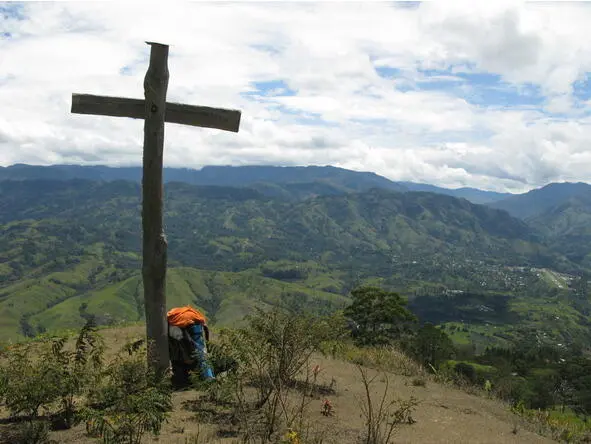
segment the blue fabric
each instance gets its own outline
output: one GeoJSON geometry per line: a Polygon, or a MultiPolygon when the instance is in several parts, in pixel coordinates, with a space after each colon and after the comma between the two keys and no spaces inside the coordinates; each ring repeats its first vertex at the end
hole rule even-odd
{"type": "Polygon", "coordinates": [[[214,375],[212,367],[211,367],[207,358],[207,348],[205,339],[203,326],[200,324],[195,324],[187,328],[189,334],[195,346],[196,357],[201,371],[202,378],[206,380],[214,379],[214,375]]]}

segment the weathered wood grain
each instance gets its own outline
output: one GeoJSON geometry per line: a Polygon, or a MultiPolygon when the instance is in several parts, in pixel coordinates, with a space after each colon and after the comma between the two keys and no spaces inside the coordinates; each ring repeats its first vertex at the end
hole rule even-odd
{"type": "Polygon", "coordinates": [[[167,259],[167,243],[163,227],[163,157],[166,98],[169,76],[167,63],[168,57],[168,46],[152,43],[149,66],[144,81],[144,112],[145,117],[144,134],[142,195],[143,259],[142,269],[148,348],[148,364],[159,375],[163,375],[169,366],[168,331],[165,288],[167,259]]]}
{"type": "MultiPolygon", "coordinates": [[[[241,119],[241,112],[237,110],[190,105],[166,102],[165,122],[218,129],[238,133],[241,119]]],[[[145,100],[126,98],[73,93],[72,99],[71,113],[86,114],[145,119],[145,100]]]]}

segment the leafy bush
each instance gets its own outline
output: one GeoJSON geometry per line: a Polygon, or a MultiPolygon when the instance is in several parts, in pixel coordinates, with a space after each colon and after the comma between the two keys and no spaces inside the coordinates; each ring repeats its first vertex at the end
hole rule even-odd
{"type": "Polygon", "coordinates": [[[43,338],[39,341],[19,344],[4,351],[4,364],[0,369],[0,395],[13,416],[22,413],[34,418],[38,416],[40,407],[48,411],[58,400],[62,408],[59,412],[66,428],[73,424],[75,412],[75,399],[85,393],[87,389],[98,377],[102,363],[103,348],[102,339],[97,335],[95,325],[89,322],[81,329],[76,341],[73,350],[68,349],[66,337],[43,338]]]}
{"type": "Polygon", "coordinates": [[[271,386],[280,383],[284,385],[289,385],[297,374],[302,370],[312,354],[322,349],[322,345],[328,341],[333,340],[343,333],[336,324],[331,323],[331,318],[323,318],[306,315],[293,315],[284,311],[276,310],[269,312],[258,310],[255,314],[248,317],[248,326],[242,329],[226,333],[226,341],[230,343],[225,348],[233,353],[240,366],[247,371],[254,372],[251,376],[262,390],[259,402],[264,405],[271,386]]]}
{"type": "Polygon", "coordinates": [[[272,439],[281,428],[290,427],[303,428],[304,412],[311,400],[310,394],[313,381],[313,372],[310,367],[310,358],[314,352],[321,351],[326,342],[337,340],[343,333],[338,317],[315,317],[303,314],[295,314],[276,309],[269,312],[259,310],[249,317],[247,326],[241,329],[222,332],[220,348],[226,351],[238,364],[230,380],[233,385],[233,398],[235,405],[235,414],[245,434],[244,439],[247,443],[254,439],[258,442],[272,439]],[[245,389],[246,385],[255,386],[257,395],[256,402],[252,405],[246,400],[245,389]],[[299,391],[300,399],[295,404],[290,394],[294,391],[299,391]]]}
{"type": "Polygon", "coordinates": [[[51,413],[54,426],[60,421],[62,426],[71,427],[76,418],[86,420],[87,431],[93,435],[102,437],[105,443],[139,443],[146,431],[158,435],[172,405],[170,388],[163,380],[156,380],[146,367],[145,348],[138,341],[125,347],[107,367],[103,366],[104,345],[93,323],[90,319],[79,333],[72,348],[65,337],[45,338],[39,341],[14,346],[3,353],[4,364],[0,369],[0,393],[12,415],[23,413],[29,416],[29,420],[15,428],[11,442],[48,443],[49,422],[38,420],[40,407],[51,413]],[[76,415],[76,400],[86,397],[87,405],[76,415]],[[53,408],[56,404],[60,406],[56,416],[53,408]]]}
{"type": "Polygon", "coordinates": [[[47,367],[48,374],[52,378],[55,390],[55,395],[61,402],[64,425],[68,428],[73,425],[75,410],[75,398],[86,393],[89,387],[98,381],[102,367],[104,347],[102,339],[97,333],[93,321],[89,320],[79,333],[73,350],[66,350],[66,338],[59,338],[52,340],[50,349],[40,357],[47,367]]]}
{"type": "Polygon", "coordinates": [[[50,423],[45,420],[32,420],[30,421],[25,421],[19,424],[10,434],[8,442],[15,444],[58,444],[54,441],[49,439],[50,423]]]}
{"type": "Polygon", "coordinates": [[[171,391],[168,383],[163,380],[157,380],[147,367],[145,356],[145,347],[135,348],[125,347],[107,367],[104,372],[102,382],[89,395],[89,407],[85,408],[82,415],[86,422],[87,432],[92,435],[102,437],[104,443],[126,443],[135,444],[140,443],[143,435],[147,432],[158,435],[164,422],[167,418],[172,407],[171,391]]]}
{"type": "Polygon", "coordinates": [[[34,417],[38,417],[40,408],[47,408],[58,396],[57,382],[52,371],[52,363],[43,359],[39,359],[39,349],[42,354],[46,354],[51,344],[47,341],[35,344],[27,343],[14,346],[6,353],[6,361],[2,369],[1,374],[5,404],[13,416],[22,413],[34,417]],[[33,359],[35,355],[37,359],[33,359]]]}

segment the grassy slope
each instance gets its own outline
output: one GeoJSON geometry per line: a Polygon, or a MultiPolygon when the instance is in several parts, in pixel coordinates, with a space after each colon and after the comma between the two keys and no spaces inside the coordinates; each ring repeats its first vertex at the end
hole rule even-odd
{"type": "MultiPolygon", "coordinates": [[[[103,322],[114,322],[135,321],[143,319],[143,306],[142,302],[143,288],[139,272],[122,281],[106,285],[102,288],[78,292],[72,287],[86,280],[93,263],[84,261],[70,273],[53,273],[41,279],[24,280],[2,290],[5,295],[0,302],[0,337],[4,340],[16,340],[22,338],[20,331],[20,317],[22,313],[29,314],[28,322],[33,326],[42,326],[49,331],[79,327],[85,323],[80,313],[81,305],[86,304],[86,313],[96,315],[103,322]],[[52,280],[62,278],[59,285],[52,280]]],[[[234,325],[256,306],[278,305],[291,294],[303,300],[307,298],[309,306],[321,311],[327,308],[341,308],[348,302],[346,297],[312,289],[297,283],[289,283],[263,277],[250,272],[239,273],[207,271],[184,267],[169,269],[167,275],[167,302],[168,308],[187,304],[191,304],[205,310],[209,318],[219,326],[234,325]]]]}

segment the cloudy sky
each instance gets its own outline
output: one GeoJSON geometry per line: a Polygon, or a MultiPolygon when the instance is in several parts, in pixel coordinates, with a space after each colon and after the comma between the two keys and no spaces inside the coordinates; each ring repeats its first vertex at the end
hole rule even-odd
{"type": "Polygon", "coordinates": [[[149,53],[145,40],[170,44],[168,101],[243,110],[240,133],[166,124],[165,165],[199,168],[205,165],[329,165],[374,172],[395,180],[410,180],[452,187],[466,186],[519,192],[554,181],[591,181],[591,48],[588,29],[591,22],[591,3],[541,3],[449,1],[418,3],[358,2],[172,3],[142,7],[136,2],[80,2],[0,3],[0,165],[73,163],[78,164],[141,165],[142,120],[70,114],[72,92],[141,98],[149,53]]]}

